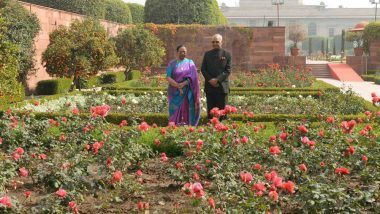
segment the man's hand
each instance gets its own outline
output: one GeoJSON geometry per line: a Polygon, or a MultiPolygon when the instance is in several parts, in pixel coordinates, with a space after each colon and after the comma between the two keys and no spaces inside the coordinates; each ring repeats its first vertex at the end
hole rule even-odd
{"type": "Polygon", "coordinates": [[[214,79],[209,80],[209,83],[214,87],[218,87],[219,86],[218,81],[216,78],[212,78],[214,79]]]}

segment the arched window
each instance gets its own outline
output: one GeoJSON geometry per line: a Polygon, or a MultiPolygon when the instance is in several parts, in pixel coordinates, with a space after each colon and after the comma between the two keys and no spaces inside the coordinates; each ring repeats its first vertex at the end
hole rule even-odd
{"type": "Polygon", "coordinates": [[[308,34],[309,36],[313,36],[317,35],[317,25],[314,23],[309,23],[308,28],[308,34]]]}

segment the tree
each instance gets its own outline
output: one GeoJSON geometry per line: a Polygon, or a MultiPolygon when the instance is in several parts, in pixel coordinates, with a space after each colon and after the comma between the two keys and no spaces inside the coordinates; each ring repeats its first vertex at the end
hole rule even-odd
{"type": "Polygon", "coordinates": [[[100,71],[111,67],[118,63],[118,59],[114,51],[115,47],[113,42],[108,39],[107,34],[105,30],[98,21],[90,20],[86,20],[82,22],[75,20],[69,28],[61,26],[50,34],[50,43],[43,54],[42,59],[47,72],[54,77],[65,77],[69,78],[74,77],[74,82],[80,89],[80,85],[79,81],[81,77],[87,77],[95,75],[100,71]]]}
{"type": "Polygon", "coordinates": [[[133,3],[127,3],[131,12],[132,18],[132,23],[135,24],[140,24],[144,23],[144,6],[139,4],[133,3]]]}
{"type": "Polygon", "coordinates": [[[128,24],[132,23],[132,19],[131,12],[129,8],[128,4],[127,4],[121,0],[106,0],[105,3],[106,8],[105,19],[107,20],[116,22],[124,24],[128,24]]]}
{"type": "Polygon", "coordinates": [[[6,35],[8,30],[7,25],[4,19],[0,17],[0,104],[2,104],[14,101],[20,101],[24,96],[24,90],[22,84],[18,83],[19,69],[19,65],[17,60],[17,56],[19,53],[17,46],[10,41],[8,39],[6,35]]]}
{"type": "Polygon", "coordinates": [[[183,24],[193,24],[193,23],[214,25],[225,24],[227,23],[226,19],[221,12],[218,5],[216,0],[147,0],[145,4],[144,14],[145,22],[148,23],[164,24],[168,23],[183,24]]]}
{"type": "Polygon", "coordinates": [[[18,46],[19,52],[17,59],[19,63],[19,69],[18,80],[26,86],[26,83],[28,75],[33,73],[35,65],[34,57],[35,53],[34,39],[37,35],[40,29],[39,21],[37,17],[33,14],[32,14],[17,2],[7,0],[2,2],[0,6],[0,12],[1,16],[6,24],[7,30],[4,35],[9,41],[18,46]]]}
{"type": "Polygon", "coordinates": [[[305,28],[301,25],[292,25],[290,26],[289,27],[289,41],[290,39],[293,43],[293,47],[296,48],[298,43],[304,41],[306,38],[306,32],[305,28]]]}
{"type": "Polygon", "coordinates": [[[118,36],[114,38],[116,45],[116,51],[120,59],[120,65],[125,66],[126,70],[125,69],[126,78],[132,69],[144,70],[145,67],[156,67],[160,66],[165,55],[165,50],[162,41],[154,35],[151,31],[147,30],[142,26],[139,26],[131,28],[123,30],[125,31],[120,32],[118,36]]]}
{"type": "Polygon", "coordinates": [[[105,16],[105,1],[103,0],[23,0],[26,2],[53,8],[61,10],[68,11],[97,18],[104,18],[105,16]]]}

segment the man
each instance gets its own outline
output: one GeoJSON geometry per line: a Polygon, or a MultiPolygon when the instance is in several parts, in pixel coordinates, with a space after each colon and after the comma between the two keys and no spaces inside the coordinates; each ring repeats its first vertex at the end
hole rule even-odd
{"type": "Polygon", "coordinates": [[[212,45],[213,49],[205,53],[202,64],[201,71],[205,79],[205,89],[207,104],[208,118],[212,120],[212,115],[210,115],[210,110],[216,107],[220,109],[224,109],[226,105],[228,100],[229,88],[229,82],[228,78],[231,72],[231,54],[222,48],[222,36],[219,34],[217,34],[212,37],[212,45]]]}

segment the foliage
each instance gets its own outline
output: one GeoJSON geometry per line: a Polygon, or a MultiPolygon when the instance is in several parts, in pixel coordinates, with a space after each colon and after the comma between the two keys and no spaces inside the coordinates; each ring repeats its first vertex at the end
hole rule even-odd
{"type": "Polygon", "coordinates": [[[359,48],[363,47],[363,32],[359,31],[355,32],[347,32],[346,37],[346,41],[354,43],[353,44],[354,48],[359,48]]]}
{"type": "Polygon", "coordinates": [[[131,71],[132,69],[136,69],[141,71],[145,71],[147,67],[157,67],[161,65],[163,57],[165,56],[165,50],[162,41],[156,37],[153,33],[145,29],[141,26],[126,29],[119,33],[117,37],[113,38],[116,44],[116,52],[120,59],[120,65],[125,66],[127,72],[131,71]]]}
{"type": "Polygon", "coordinates": [[[315,79],[310,72],[310,69],[306,68],[296,67],[281,67],[277,64],[273,64],[266,67],[250,73],[242,73],[242,72],[232,75],[231,81],[233,86],[238,87],[295,87],[299,88],[311,86],[315,79]]]}
{"type": "Polygon", "coordinates": [[[293,47],[297,48],[297,44],[300,42],[304,41],[306,38],[306,32],[305,28],[301,25],[291,25],[288,30],[289,32],[288,39],[292,41],[293,43],[293,47]]]}
{"type": "Polygon", "coordinates": [[[50,43],[43,55],[42,59],[47,72],[52,76],[57,77],[65,77],[69,78],[86,77],[95,75],[100,71],[115,65],[118,61],[118,60],[114,51],[114,43],[108,39],[105,29],[101,26],[99,22],[91,20],[86,20],[82,22],[78,21],[74,21],[69,28],[61,26],[50,34],[50,43]]]}
{"type": "Polygon", "coordinates": [[[33,74],[34,70],[34,63],[35,63],[33,58],[35,54],[34,39],[37,35],[40,29],[39,19],[33,14],[28,11],[22,6],[18,2],[7,0],[5,0],[0,7],[0,12],[1,16],[7,24],[7,29],[8,29],[5,33],[6,38],[13,43],[17,45],[20,52],[17,55],[17,59],[19,63],[19,71],[18,80],[22,82],[25,86],[28,75],[33,74]]]}
{"type": "Polygon", "coordinates": [[[227,23],[226,19],[221,12],[219,8],[216,0],[188,0],[184,1],[174,0],[147,0],[145,4],[145,22],[148,23],[164,24],[166,23],[187,24],[191,24],[195,23],[202,24],[218,25],[227,23]]]}
{"type": "Polygon", "coordinates": [[[92,17],[99,18],[104,18],[105,16],[106,11],[105,2],[104,0],[77,0],[73,1],[67,0],[25,0],[25,2],[27,2],[35,4],[53,8],[80,14],[85,15],[92,17]]]}
{"type": "Polygon", "coordinates": [[[132,18],[132,23],[135,24],[140,24],[144,23],[144,6],[136,3],[127,3],[128,6],[130,10],[132,18]]]}
{"type": "Polygon", "coordinates": [[[19,68],[17,57],[19,54],[19,50],[16,45],[10,42],[6,36],[7,30],[7,25],[2,17],[0,20],[0,104],[5,104],[10,102],[19,101],[24,98],[24,90],[21,84],[18,82],[19,68]]]}
{"type": "MultiPolygon", "coordinates": [[[[0,149],[1,159],[5,153],[10,157],[1,161],[2,169],[0,173],[0,194],[2,198],[12,179],[23,179],[26,187],[43,188],[38,192],[31,189],[31,197],[36,198],[38,194],[42,196],[37,204],[21,207],[23,213],[30,209],[42,214],[46,210],[57,213],[70,212],[69,201],[75,201],[80,204],[85,195],[93,194],[97,195],[107,191],[109,198],[101,203],[111,202],[116,199],[120,201],[127,199],[141,190],[141,186],[133,174],[129,173],[151,154],[151,149],[144,145],[131,142],[138,133],[121,131],[118,126],[109,126],[101,117],[81,119],[75,116],[63,119],[62,117],[46,119],[42,121],[36,120],[34,116],[15,117],[11,114],[7,114],[0,120],[1,140],[0,149]],[[21,125],[8,126],[9,121],[19,121],[21,125]],[[22,175],[18,173],[20,168],[27,169],[27,174],[22,175]],[[66,193],[58,194],[58,189],[63,189],[66,193]],[[121,172],[120,176],[114,175],[117,170],[121,172]],[[83,127],[89,128],[81,131],[83,127]],[[14,156],[16,152],[19,157],[14,156]]],[[[12,204],[16,205],[17,198],[12,198],[12,204]]],[[[0,203],[0,211],[4,211],[4,206],[0,203]]]]}
{"type": "Polygon", "coordinates": [[[352,132],[345,134],[341,127],[341,121],[326,122],[322,118],[317,128],[306,122],[300,123],[287,121],[278,125],[276,133],[268,137],[263,137],[267,127],[261,124],[249,123],[239,124],[226,122],[222,123],[216,122],[204,128],[203,132],[190,132],[186,130],[170,131],[162,138],[172,138],[182,147],[184,154],[171,160],[169,164],[163,166],[173,176],[171,177],[184,186],[183,191],[193,202],[197,201],[199,205],[198,210],[209,210],[211,205],[226,212],[249,212],[300,213],[306,210],[313,212],[375,212],[379,207],[378,199],[379,195],[378,176],[379,167],[377,154],[380,150],[379,144],[375,141],[379,138],[370,131],[365,133],[361,131],[367,124],[355,128],[352,132]],[[191,184],[199,182],[203,187],[201,192],[196,193],[194,188],[189,190],[187,182],[191,184]],[[345,167],[350,171],[346,175],[338,173],[337,169],[345,167]],[[214,198],[215,205],[208,204],[206,198],[214,198]],[[257,188],[258,184],[262,185],[261,191],[257,188]],[[228,128],[221,130],[224,125],[228,128]],[[243,175],[249,172],[249,176],[243,175]],[[274,148],[278,149],[276,154],[274,148]]]}
{"type": "Polygon", "coordinates": [[[364,46],[363,44],[366,53],[369,53],[370,49],[371,42],[375,41],[380,39],[380,22],[372,22],[365,26],[363,37],[364,39],[364,46]]]}
{"type": "Polygon", "coordinates": [[[36,92],[39,95],[49,95],[66,93],[68,92],[70,88],[72,83],[72,79],[64,78],[60,78],[58,79],[50,80],[46,80],[40,81],[37,83],[36,92]]]}
{"type": "MultiPolygon", "coordinates": [[[[256,114],[262,114],[285,115],[289,114],[296,115],[313,115],[317,112],[322,115],[328,115],[332,114],[343,115],[355,115],[368,110],[373,110],[373,108],[369,108],[363,100],[358,98],[350,91],[345,93],[337,92],[325,92],[319,96],[301,95],[303,92],[288,92],[281,94],[266,92],[265,91],[260,94],[255,94],[251,92],[236,94],[233,91],[229,97],[229,103],[235,106],[241,112],[252,112],[256,114]]],[[[161,91],[157,92],[121,91],[115,94],[110,91],[109,94],[92,94],[64,96],[57,99],[44,101],[42,99],[37,106],[33,102],[25,104],[17,109],[22,111],[45,112],[53,112],[70,113],[74,107],[83,112],[88,112],[91,107],[107,103],[111,106],[110,114],[118,114],[125,117],[138,114],[142,115],[148,112],[157,114],[168,112],[167,105],[167,95],[161,91]]],[[[203,97],[201,100],[203,106],[202,111],[205,112],[206,101],[203,97]]],[[[167,120],[167,115],[164,114],[164,125],[167,120]]],[[[152,121],[157,123],[159,121],[152,121]]]]}
{"type": "Polygon", "coordinates": [[[120,23],[124,24],[128,24],[132,23],[132,17],[130,9],[127,3],[126,3],[121,0],[106,0],[105,3],[106,11],[105,15],[105,19],[111,21],[120,23]]]}

